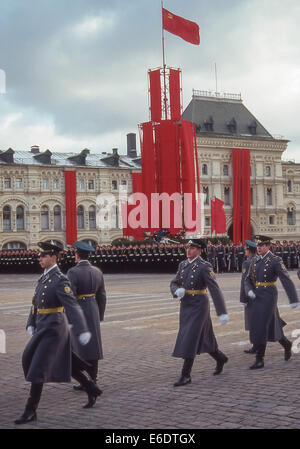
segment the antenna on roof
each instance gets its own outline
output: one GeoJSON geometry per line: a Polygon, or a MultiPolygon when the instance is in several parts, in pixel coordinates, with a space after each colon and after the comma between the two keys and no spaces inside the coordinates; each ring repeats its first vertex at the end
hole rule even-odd
{"type": "Polygon", "coordinates": [[[218,64],[214,63],[215,69],[215,78],[216,90],[216,94],[218,92],[217,77],[217,65],[218,64]]]}

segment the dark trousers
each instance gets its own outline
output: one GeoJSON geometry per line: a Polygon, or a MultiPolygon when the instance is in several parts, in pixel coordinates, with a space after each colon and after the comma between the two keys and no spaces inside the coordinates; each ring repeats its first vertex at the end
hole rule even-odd
{"type": "MultiPolygon", "coordinates": [[[[257,360],[261,360],[264,358],[266,349],[266,344],[261,344],[263,345],[259,345],[255,348],[256,350],[256,356],[257,360]]],[[[288,337],[283,336],[283,338],[278,341],[284,349],[288,349],[290,347],[291,343],[287,338],[288,337]]]]}

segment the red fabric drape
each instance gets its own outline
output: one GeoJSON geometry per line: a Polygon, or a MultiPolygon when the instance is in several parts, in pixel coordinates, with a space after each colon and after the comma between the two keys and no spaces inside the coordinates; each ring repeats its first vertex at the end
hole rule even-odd
{"type": "Polygon", "coordinates": [[[219,234],[226,233],[226,217],[225,212],[223,207],[225,203],[221,200],[215,197],[214,216],[214,221],[216,234],[219,234]]]}
{"type": "Polygon", "coordinates": [[[149,71],[150,91],[150,101],[151,117],[151,121],[155,122],[159,122],[161,119],[162,112],[161,97],[161,86],[160,73],[160,69],[155,70],[149,71]]]}
{"type": "MultiPolygon", "coordinates": [[[[182,193],[188,193],[192,194],[192,201],[191,203],[192,207],[191,216],[189,222],[196,221],[196,178],[195,167],[197,174],[197,182],[199,178],[199,170],[197,170],[198,165],[194,147],[194,131],[193,122],[183,121],[181,123],[181,171],[182,189],[182,193]]],[[[196,226],[191,227],[188,223],[184,223],[185,225],[185,229],[191,232],[195,232],[197,226],[201,226],[199,222],[196,226]]]]}
{"type": "MultiPolygon", "coordinates": [[[[164,193],[171,195],[180,191],[179,153],[178,151],[179,139],[179,125],[169,120],[165,120],[155,126],[155,145],[158,164],[157,165],[158,193],[164,193]]],[[[161,223],[162,227],[170,230],[171,233],[175,233],[180,231],[180,228],[175,227],[174,210],[174,203],[173,200],[170,204],[170,215],[167,219],[171,225],[168,226],[164,219],[161,223]]],[[[160,216],[163,220],[163,215],[166,211],[160,205],[160,216]]]]}
{"type": "Polygon", "coordinates": [[[250,178],[250,150],[248,149],[241,150],[242,160],[241,173],[242,171],[242,232],[242,242],[244,243],[246,239],[249,240],[251,239],[250,208],[251,195],[250,178]]]}
{"type": "Polygon", "coordinates": [[[241,240],[241,177],[242,173],[241,166],[241,153],[240,149],[232,149],[232,156],[233,178],[233,243],[236,244],[241,240]]]}
{"type": "Polygon", "coordinates": [[[77,219],[76,196],[76,171],[64,171],[65,181],[65,195],[66,217],[66,244],[71,245],[77,240],[77,219]]]}
{"type": "Polygon", "coordinates": [[[149,222],[147,231],[153,232],[157,229],[151,229],[151,194],[158,192],[157,183],[157,168],[155,146],[154,141],[153,126],[152,122],[147,122],[142,124],[141,148],[142,160],[142,192],[147,196],[148,202],[148,218],[149,222]]]}
{"type": "Polygon", "coordinates": [[[180,70],[170,69],[169,78],[169,88],[170,102],[170,106],[171,120],[178,121],[180,120],[181,116],[181,109],[180,86],[180,70]]]}

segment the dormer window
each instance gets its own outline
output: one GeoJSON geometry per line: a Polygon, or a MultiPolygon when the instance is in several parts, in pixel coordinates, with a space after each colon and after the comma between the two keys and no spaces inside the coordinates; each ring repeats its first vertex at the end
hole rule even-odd
{"type": "Polygon", "coordinates": [[[250,134],[252,135],[256,135],[257,125],[257,124],[256,120],[253,120],[248,127],[249,129],[250,134]]]}
{"type": "Polygon", "coordinates": [[[233,118],[228,122],[227,123],[227,127],[231,134],[232,133],[236,133],[237,128],[237,124],[235,118],[233,118]]]}
{"type": "Polygon", "coordinates": [[[206,131],[209,132],[213,132],[213,119],[211,115],[207,120],[204,121],[204,126],[206,131]]]}

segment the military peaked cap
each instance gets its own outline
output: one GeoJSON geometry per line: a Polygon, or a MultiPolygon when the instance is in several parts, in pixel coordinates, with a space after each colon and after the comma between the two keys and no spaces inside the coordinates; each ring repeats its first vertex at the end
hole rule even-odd
{"type": "Polygon", "coordinates": [[[255,237],[257,244],[258,245],[262,245],[266,244],[267,245],[271,244],[271,239],[272,241],[271,237],[260,235],[256,235],[255,237]]]}
{"type": "Polygon", "coordinates": [[[56,255],[61,251],[63,251],[63,248],[50,242],[39,242],[38,244],[40,251],[40,256],[47,255],[47,254],[52,255],[56,254],[56,255]]]}
{"type": "Polygon", "coordinates": [[[205,243],[199,239],[192,239],[188,241],[186,245],[188,247],[195,247],[201,249],[205,249],[206,247],[205,243]]]}
{"type": "Polygon", "coordinates": [[[255,248],[257,247],[257,243],[254,242],[249,240],[245,240],[246,249],[250,249],[250,250],[255,248]]]}
{"type": "Polygon", "coordinates": [[[82,241],[77,241],[75,242],[74,243],[74,247],[81,252],[85,252],[89,253],[90,252],[95,252],[95,251],[94,247],[93,247],[87,243],[82,241]]]}

